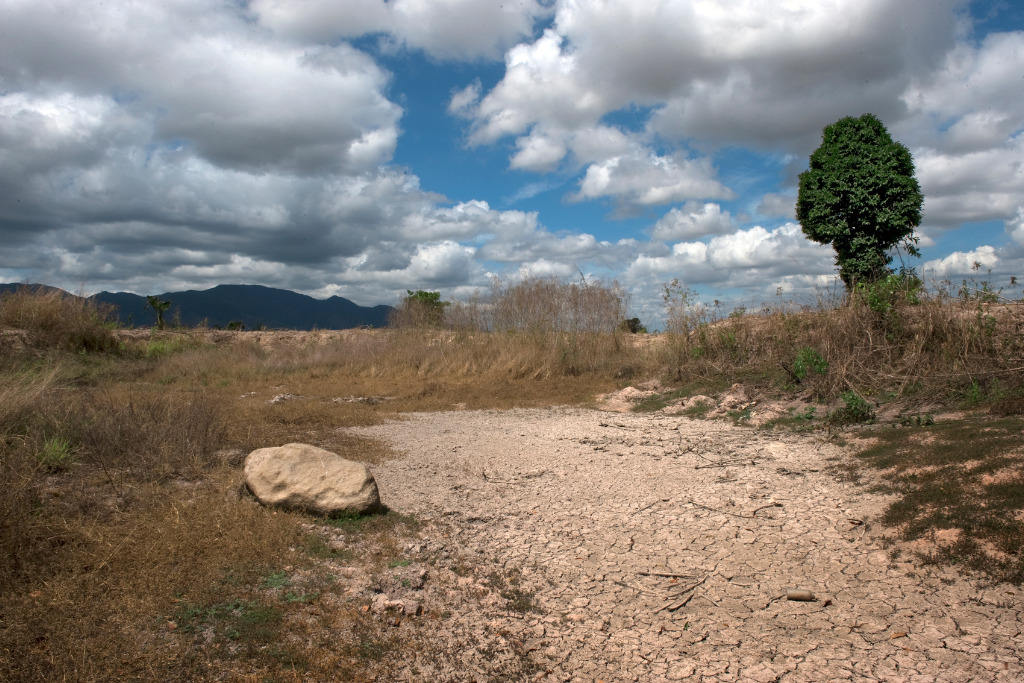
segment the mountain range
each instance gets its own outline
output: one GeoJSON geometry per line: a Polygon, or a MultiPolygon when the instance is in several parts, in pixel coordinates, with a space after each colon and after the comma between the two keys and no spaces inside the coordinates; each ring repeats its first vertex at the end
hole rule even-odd
{"type": "MultiPolygon", "coordinates": [[[[362,326],[384,327],[393,308],[386,305],[364,307],[337,295],[321,300],[300,293],[257,285],[219,285],[207,290],[195,291],[165,292],[156,296],[162,301],[170,301],[171,305],[164,316],[168,322],[175,320],[186,326],[195,326],[204,322],[211,327],[226,327],[230,324],[241,322],[245,329],[344,329],[362,326]]],[[[103,291],[91,297],[98,302],[115,306],[114,316],[124,325],[145,326],[155,324],[156,316],[152,308],[148,307],[146,297],[131,293],[103,291]]],[[[0,292],[13,291],[23,284],[0,284],[0,292]]],[[[27,285],[33,288],[41,285],[27,285]]]]}

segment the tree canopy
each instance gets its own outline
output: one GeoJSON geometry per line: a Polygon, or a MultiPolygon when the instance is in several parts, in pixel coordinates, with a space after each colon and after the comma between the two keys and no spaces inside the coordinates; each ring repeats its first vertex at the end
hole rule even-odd
{"type": "Polygon", "coordinates": [[[912,156],[906,146],[892,140],[883,123],[871,113],[858,118],[846,117],[824,128],[821,145],[810,156],[809,169],[799,176],[799,193],[797,203],[797,218],[805,235],[814,242],[833,245],[842,281],[849,290],[858,282],[871,282],[890,273],[891,249],[901,244],[911,256],[919,256],[914,229],[920,224],[923,195],[916,179],[912,156]]]}

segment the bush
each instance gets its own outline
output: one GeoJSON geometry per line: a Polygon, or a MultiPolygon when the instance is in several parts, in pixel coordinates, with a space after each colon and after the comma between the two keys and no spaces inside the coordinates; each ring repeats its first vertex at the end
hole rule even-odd
{"type": "Polygon", "coordinates": [[[415,291],[407,290],[408,295],[397,308],[392,311],[389,317],[389,325],[393,327],[404,328],[440,327],[444,324],[445,310],[451,303],[442,301],[440,292],[431,292],[420,290],[415,291]]]}
{"type": "Polygon", "coordinates": [[[632,334],[647,333],[647,329],[641,322],[639,318],[634,317],[629,319],[623,320],[619,328],[620,330],[628,332],[632,334]]]}
{"type": "Polygon", "coordinates": [[[870,422],[875,419],[875,413],[870,403],[854,392],[848,391],[839,395],[846,405],[834,411],[829,415],[828,422],[833,425],[856,424],[870,422]]]}
{"type": "Polygon", "coordinates": [[[872,283],[868,284],[861,282],[856,285],[856,292],[860,300],[866,303],[869,308],[876,313],[887,314],[900,304],[904,303],[915,305],[920,303],[920,295],[923,284],[913,269],[904,269],[898,274],[891,274],[872,283]]]}
{"type": "Polygon", "coordinates": [[[806,347],[799,351],[793,365],[793,374],[800,380],[806,379],[809,373],[813,372],[819,375],[825,375],[828,369],[828,363],[816,350],[806,347]]]}

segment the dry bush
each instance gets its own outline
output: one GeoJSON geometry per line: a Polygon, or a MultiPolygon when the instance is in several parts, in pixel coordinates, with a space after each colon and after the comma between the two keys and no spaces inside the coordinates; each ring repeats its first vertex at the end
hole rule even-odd
{"type": "Polygon", "coordinates": [[[70,295],[60,290],[41,287],[33,288],[25,286],[12,293],[0,294],[0,326],[24,330],[29,333],[32,343],[41,346],[58,348],[62,350],[113,351],[118,349],[119,345],[111,330],[109,322],[111,310],[86,297],[70,295]]]}
{"type": "Polygon", "coordinates": [[[625,316],[628,298],[617,283],[566,283],[554,278],[529,278],[515,282],[503,282],[495,277],[492,286],[490,322],[481,329],[503,332],[542,334],[612,333],[618,328],[625,316]]]}
{"type": "Polygon", "coordinates": [[[212,464],[214,451],[222,445],[225,427],[222,407],[210,397],[198,391],[146,393],[136,390],[119,391],[109,390],[86,397],[81,403],[74,428],[86,460],[100,467],[118,492],[125,478],[164,479],[171,476],[196,477],[212,464]]]}

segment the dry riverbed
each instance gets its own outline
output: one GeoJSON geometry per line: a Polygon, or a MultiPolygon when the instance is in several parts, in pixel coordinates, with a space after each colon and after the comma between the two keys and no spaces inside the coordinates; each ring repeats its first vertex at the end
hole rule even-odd
{"type": "Polygon", "coordinates": [[[1024,681],[1020,653],[1024,602],[1016,588],[964,578],[954,570],[924,566],[887,550],[880,527],[871,524],[888,500],[841,479],[832,468],[850,456],[845,449],[814,437],[655,414],[622,414],[572,408],[544,410],[468,411],[407,415],[407,419],[350,431],[387,442],[401,456],[373,468],[386,505],[426,523],[406,549],[409,562],[371,586],[379,616],[407,629],[421,645],[397,654],[396,680],[707,681],[1024,681]],[[419,601],[427,610],[423,616],[400,615],[402,599],[419,601]],[[788,588],[810,589],[817,600],[803,603],[784,598],[788,588]]]}

